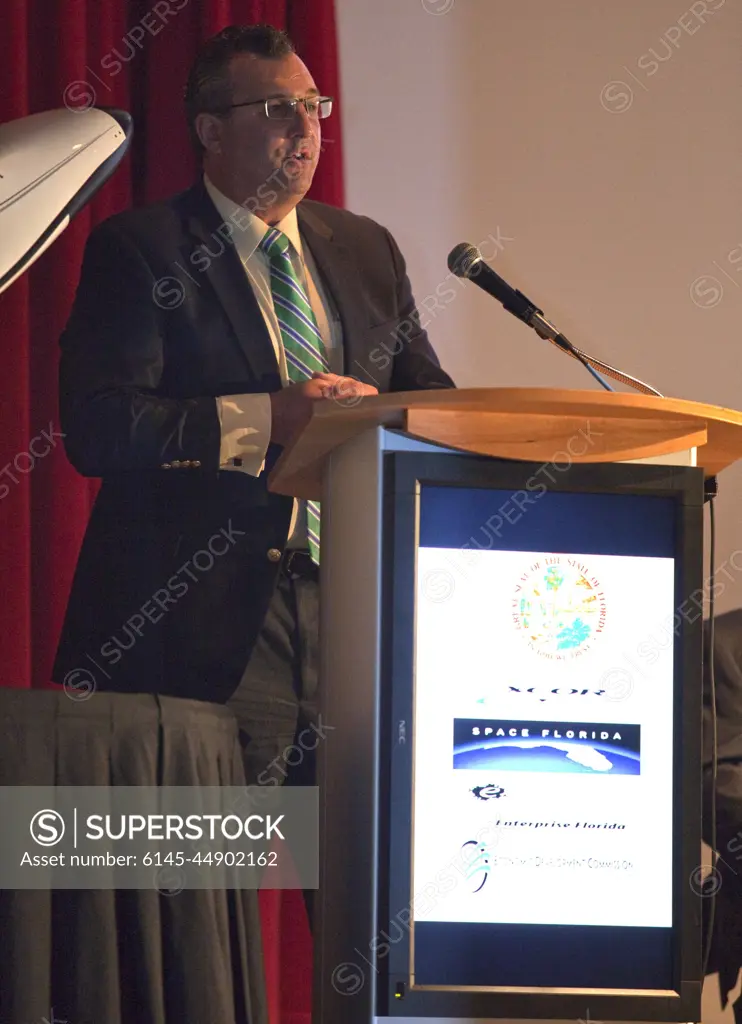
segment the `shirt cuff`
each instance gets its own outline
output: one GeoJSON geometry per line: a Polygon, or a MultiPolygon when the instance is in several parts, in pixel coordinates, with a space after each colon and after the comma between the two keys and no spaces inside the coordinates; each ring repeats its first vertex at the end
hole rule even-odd
{"type": "Polygon", "coordinates": [[[272,421],[270,395],[265,393],[216,397],[217,410],[221,427],[220,460],[220,470],[237,470],[256,477],[262,472],[270,439],[272,421]]]}

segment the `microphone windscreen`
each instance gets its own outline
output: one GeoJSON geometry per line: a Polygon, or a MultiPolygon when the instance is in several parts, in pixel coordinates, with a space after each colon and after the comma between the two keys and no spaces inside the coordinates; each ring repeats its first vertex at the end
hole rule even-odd
{"type": "Polygon", "coordinates": [[[477,247],[467,242],[462,242],[455,246],[448,255],[447,263],[450,271],[459,277],[468,278],[474,264],[482,258],[477,247]]]}

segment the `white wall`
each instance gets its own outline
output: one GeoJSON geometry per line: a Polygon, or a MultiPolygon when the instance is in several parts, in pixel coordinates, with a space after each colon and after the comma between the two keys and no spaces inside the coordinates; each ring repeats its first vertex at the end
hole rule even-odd
{"type": "MultiPolygon", "coordinates": [[[[742,218],[738,196],[742,161],[742,2],[736,0],[495,0],[337,0],[348,207],[376,218],[393,230],[405,254],[419,305],[445,280],[447,252],[459,241],[484,242],[498,272],[533,299],[575,344],[645,380],[666,394],[742,409],[742,376],[738,356],[742,303],[742,218]]],[[[430,313],[429,335],[459,385],[594,386],[586,371],[516,321],[474,286],[457,286],[456,299],[430,313]]],[[[720,478],[718,567],[742,544],[742,470],[732,469],[720,478]]],[[[742,605],[742,574],[730,568],[716,611],[742,605]]]]}
{"type": "MultiPolygon", "coordinates": [[[[482,243],[499,273],[537,302],[575,344],[652,384],[665,394],[742,409],[742,213],[739,206],[742,169],[742,0],[397,0],[337,0],[348,208],[377,218],[392,230],[405,253],[419,305],[445,280],[447,252],[460,240],[482,243]]],[[[461,386],[518,385],[593,387],[585,371],[509,316],[490,298],[468,285],[441,309],[431,310],[429,332],[443,362],[461,386]]],[[[717,568],[742,546],[742,469],[734,468],[719,479],[717,568]]],[[[742,606],[741,574],[730,568],[716,610],[742,606]]],[[[704,991],[704,1022],[732,1021],[731,1011],[721,1014],[714,984],[704,991]]]]}

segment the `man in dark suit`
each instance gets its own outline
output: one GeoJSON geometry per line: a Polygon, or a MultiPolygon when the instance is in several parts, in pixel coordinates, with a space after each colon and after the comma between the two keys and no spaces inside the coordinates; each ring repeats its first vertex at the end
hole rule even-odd
{"type": "Polygon", "coordinates": [[[367,218],[304,199],[320,154],[320,122],[332,109],[284,34],[266,26],[232,27],[206,42],[189,76],[185,98],[190,130],[203,158],[203,178],[188,191],[160,204],[115,215],[90,234],[72,315],[61,340],[61,416],[68,456],[81,474],[104,479],[84,540],[53,673],[57,682],[130,692],[154,692],[231,704],[239,720],[250,781],[267,782],[268,765],[277,782],[291,774],[280,763],[281,751],[317,719],[317,524],[306,504],[268,491],[265,480],[278,452],[307,419],[314,403],[344,396],[454,386],[439,365],[419,320],[402,256],[387,230],[367,218]],[[265,248],[269,239],[279,239],[286,251],[265,248]]]}

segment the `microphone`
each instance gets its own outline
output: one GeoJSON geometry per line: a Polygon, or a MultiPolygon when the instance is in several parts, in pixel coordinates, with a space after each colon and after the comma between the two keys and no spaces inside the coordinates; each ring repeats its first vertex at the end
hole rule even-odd
{"type": "Polygon", "coordinates": [[[539,336],[546,340],[552,341],[565,351],[572,352],[573,346],[543,315],[543,311],[521,292],[513,288],[485,262],[476,246],[463,242],[454,247],[448,255],[448,269],[457,276],[470,280],[500,302],[506,310],[534,329],[539,336]]]}
{"type": "Polygon", "coordinates": [[[462,242],[455,246],[448,255],[448,268],[454,275],[471,281],[500,302],[506,310],[532,328],[543,339],[551,342],[581,363],[606,390],[613,390],[599,372],[598,368],[614,379],[643,393],[661,397],[660,392],[644,382],[587,354],[575,346],[552,324],[543,316],[543,312],[524,294],[511,286],[484,261],[477,247],[467,242],[462,242]]]}

